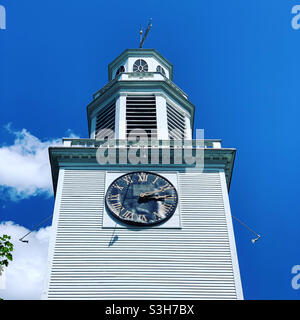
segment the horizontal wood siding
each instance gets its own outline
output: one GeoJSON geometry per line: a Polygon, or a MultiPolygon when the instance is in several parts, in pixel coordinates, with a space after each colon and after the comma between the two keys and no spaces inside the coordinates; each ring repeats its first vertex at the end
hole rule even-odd
{"type": "Polygon", "coordinates": [[[65,170],[60,204],[56,237],[47,294],[49,299],[237,299],[222,192],[219,173],[205,173],[201,174],[185,173],[179,174],[179,189],[182,229],[142,229],[102,229],[102,218],[104,198],[105,172],[98,170],[65,170]],[[108,245],[112,239],[116,240],[112,245],[108,245]]]}

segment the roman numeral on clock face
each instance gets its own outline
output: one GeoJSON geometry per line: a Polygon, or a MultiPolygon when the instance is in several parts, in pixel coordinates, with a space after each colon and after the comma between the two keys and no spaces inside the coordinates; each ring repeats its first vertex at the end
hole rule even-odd
{"type": "Polygon", "coordinates": [[[171,186],[172,185],[167,184],[161,187],[163,190],[164,191],[171,190],[175,188],[171,186]]]}
{"type": "Polygon", "coordinates": [[[166,213],[167,212],[171,209],[173,205],[165,203],[161,206],[161,208],[160,209],[164,212],[166,213]]]}
{"type": "Polygon", "coordinates": [[[119,214],[124,208],[123,208],[121,203],[119,202],[115,202],[117,203],[112,203],[111,205],[114,210],[115,211],[119,214]]]}
{"type": "Polygon", "coordinates": [[[148,221],[145,215],[140,214],[139,216],[138,214],[138,220],[143,222],[147,222],[148,221]]]}
{"type": "Polygon", "coordinates": [[[173,194],[169,195],[166,195],[166,200],[175,201],[175,195],[173,194]]]}
{"type": "Polygon", "coordinates": [[[128,184],[133,183],[133,181],[130,176],[125,176],[124,175],[123,180],[126,181],[127,185],[130,185],[128,184]]]}
{"type": "Polygon", "coordinates": [[[158,212],[160,213],[156,212],[153,212],[153,215],[159,220],[166,217],[164,213],[158,212]]]}
{"type": "Polygon", "coordinates": [[[148,174],[146,173],[141,172],[143,173],[138,173],[138,177],[139,177],[138,181],[141,182],[147,182],[148,176],[148,174]]]}
{"type": "Polygon", "coordinates": [[[109,197],[110,200],[113,201],[120,201],[120,194],[116,194],[116,195],[111,194],[109,197]]]}
{"type": "Polygon", "coordinates": [[[159,178],[159,176],[156,176],[153,182],[151,183],[155,184],[159,178]]]}
{"type": "Polygon", "coordinates": [[[132,212],[127,210],[123,215],[122,213],[122,217],[132,219],[130,220],[134,220],[134,215],[136,215],[132,212]]]}
{"type": "Polygon", "coordinates": [[[165,214],[161,213],[163,212],[158,212],[154,211],[153,213],[155,217],[159,220],[166,217],[165,214]]]}
{"type": "Polygon", "coordinates": [[[112,186],[115,188],[120,190],[121,191],[125,188],[121,186],[120,186],[116,183],[112,186]]]}

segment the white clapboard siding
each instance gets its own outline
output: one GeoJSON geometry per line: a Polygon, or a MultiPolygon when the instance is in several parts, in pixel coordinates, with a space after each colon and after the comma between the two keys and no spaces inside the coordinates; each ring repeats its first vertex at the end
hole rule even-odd
{"type": "Polygon", "coordinates": [[[229,241],[228,230],[220,178],[220,173],[179,173],[179,195],[181,214],[182,229],[145,228],[135,229],[102,229],[102,218],[104,199],[105,172],[98,170],[64,170],[62,194],[55,199],[60,202],[57,206],[57,232],[50,267],[51,271],[47,288],[47,299],[236,299],[237,295],[229,241]],[[118,237],[112,246],[108,246],[113,237],[118,237]]]}

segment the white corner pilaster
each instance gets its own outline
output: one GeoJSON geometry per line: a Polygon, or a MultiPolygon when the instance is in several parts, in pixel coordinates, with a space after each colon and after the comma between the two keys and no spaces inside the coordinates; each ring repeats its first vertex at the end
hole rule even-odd
{"type": "Polygon", "coordinates": [[[48,293],[51,273],[52,267],[52,263],[54,255],[55,244],[56,240],[58,225],[60,210],[64,180],[64,176],[65,172],[64,169],[60,168],[59,171],[57,186],[56,193],[54,209],[51,228],[49,240],[48,258],[47,262],[46,271],[46,276],[44,280],[44,285],[41,297],[42,301],[48,298],[48,293]]]}
{"type": "Polygon", "coordinates": [[[157,139],[162,140],[167,140],[169,139],[168,126],[167,112],[166,101],[165,97],[161,94],[156,94],[156,107],[157,127],[157,139]]]}
{"type": "Polygon", "coordinates": [[[192,140],[192,133],[191,122],[190,118],[186,115],[185,116],[185,123],[186,129],[185,136],[186,138],[184,139],[188,140],[192,140]]]}
{"type": "Polygon", "coordinates": [[[116,100],[115,121],[115,138],[118,139],[126,139],[126,94],[120,94],[118,98],[116,100]]]}
{"type": "Polygon", "coordinates": [[[220,179],[223,197],[224,206],[227,226],[229,242],[231,254],[233,272],[234,276],[236,293],[238,301],[239,300],[243,300],[243,293],[241,280],[238,261],[236,246],[235,242],[234,231],[232,222],[232,218],[229,199],[227,186],[225,174],[224,170],[220,170],[219,175],[220,173],[220,179]]]}

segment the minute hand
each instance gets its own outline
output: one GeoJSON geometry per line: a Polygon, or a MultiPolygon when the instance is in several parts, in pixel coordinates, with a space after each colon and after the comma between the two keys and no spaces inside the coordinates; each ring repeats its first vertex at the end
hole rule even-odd
{"type": "Polygon", "coordinates": [[[156,193],[165,191],[171,188],[173,188],[167,185],[164,186],[160,187],[160,188],[149,192],[145,192],[140,194],[140,197],[143,197],[151,195],[156,193]]]}

